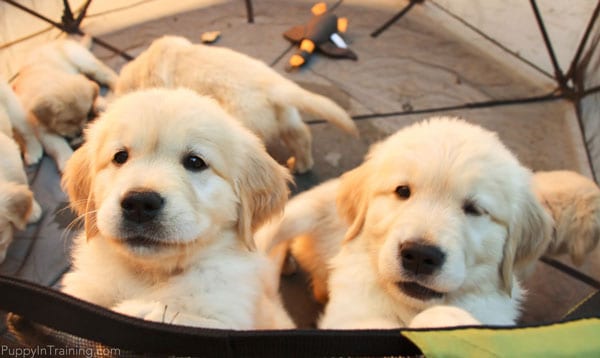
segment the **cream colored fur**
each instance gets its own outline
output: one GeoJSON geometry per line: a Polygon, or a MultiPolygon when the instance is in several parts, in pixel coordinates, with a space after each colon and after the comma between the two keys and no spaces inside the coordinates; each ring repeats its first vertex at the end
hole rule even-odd
{"type": "Polygon", "coordinates": [[[535,172],[534,182],[537,195],[542,203],[551,215],[555,222],[551,240],[546,253],[552,256],[563,254],[568,254],[575,265],[581,265],[589,253],[593,252],[597,246],[600,238],[600,190],[595,182],[578,173],[570,171],[535,172]]]}
{"type": "Polygon", "coordinates": [[[13,239],[14,229],[24,229],[26,224],[38,221],[42,213],[41,207],[34,198],[32,192],[29,187],[18,144],[13,140],[13,127],[20,128],[26,132],[32,129],[28,127],[24,117],[24,113],[20,103],[7,83],[0,82],[0,264],[5,259],[8,247],[13,239]]]}
{"type": "MultiPolygon", "coordinates": [[[[73,152],[66,139],[79,136],[86,124],[89,113],[103,110],[104,104],[103,100],[99,95],[99,86],[96,82],[113,89],[118,75],[94,56],[86,47],[92,43],[85,37],[81,43],[70,39],[55,40],[36,49],[29,54],[13,84],[13,88],[23,104],[29,121],[36,129],[38,137],[46,153],[54,159],[58,168],[62,173],[66,162],[73,152]]],[[[27,147],[27,164],[32,164],[38,161],[42,155],[41,148],[27,147]]]]}
{"type": "Polygon", "coordinates": [[[267,154],[260,140],[231,117],[213,100],[188,90],[152,89],[129,94],[115,100],[98,120],[92,123],[86,133],[87,140],[68,162],[62,181],[72,206],[85,221],[85,231],[77,238],[72,256],[74,268],[64,278],[64,292],[134,317],[169,323],[216,328],[244,329],[291,328],[293,324],[282,306],[278,292],[278,275],[273,263],[263,254],[254,250],[253,233],[260,224],[281,212],[287,199],[289,174],[267,154]],[[154,196],[158,201],[135,199],[141,194],[154,196]]]}
{"type": "Polygon", "coordinates": [[[428,120],[403,129],[372,147],[363,164],[337,178],[289,200],[282,219],[262,227],[257,236],[259,246],[266,249],[290,239],[299,238],[291,244],[292,252],[302,266],[310,272],[315,290],[320,293],[328,286],[328,297],[317,297],[322,301],[329,300],[319,324],[320,328],[393,328],[410,326],[419,314],[437,306],[451,306],[449,311],[442,307],[431,312],[447,311],[437,322],[433,313],[420,316],[415,326],[461,325],[476,322],[487,324],[512,324],[516,322],[523,293],[516,275],[530,266],[545,251],[553,221],[535,197],[531,182],[531,172],[522,166],[493,133],[458,119],[441,117],[428,120]],[[401,248],[410,243],[418,243],[436,247],[446,256],[443,265],[431,275],[416,276],[403,268],[401,248]],[[418,283],[422,296],[416,297],[404,289],[407,282],[418,283]],[[409,187],[409,197],[401,197],[395,191],[402,186],[409,187]]]}
{"type": "Polygon", "coordinates": [[[201,94],[213,97],[231,114],[268,144],[280,139],[286,144],[294,158],[294,170],[301,173],[311,169],[313,162],[310,131],[300,116],[299,111],[307,112],[330,122],[353,135],[357,135],[357,128],[347,113],[330,99],[306,90],[282,76],[262,62],[230,49],[192,43],[183,37],[165,36],[156,40],[140,55],[122,68],[115,93],[122,94],[136,89],[152,87],[188,87],[201,94]]]}

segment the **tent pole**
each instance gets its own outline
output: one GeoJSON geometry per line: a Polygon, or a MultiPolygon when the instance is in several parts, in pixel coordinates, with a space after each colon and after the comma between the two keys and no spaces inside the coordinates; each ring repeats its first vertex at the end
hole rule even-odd
{"type": "Polygon", "coordinates": [[[248,23],[254,23],[254,18],[253,9],[252,0],[245,0],[247,15],[247,19],[248,23]]]}
{"type": "Polygon", "coordinates": [[[587,26],[582,39],[579,45],[575,55],[572,61],[569,69],[566,75],[567,78],[571,79],[573,78],[580,59],[584,49],[587,44],[588,40],[594,25],[598,19],[600,12],[600,3],[599,1],[593,13],[587,26]]]}
{"type": "Polygon", "coordinates": [[[379,28],[372,32],[370,36],[374,38],[378,37],[379,35],[393,24],[407,13],[415,4],[424,2],[422,1],[424,0],[410,0],[408,4],[398,13],[395,15],[380,27],[379,28]]]}
{"type": "Polygon", "coordinates": [[[46,22],[51,24],[56,27],[64,31],[62,24],[56,22],[32,10],[12,0],[3,0],[3,1],[20,9],[46,22]]]}
{"type": "Polygon", "coordinates": [[[545,25],[543,19],[539,10],[537,4],[536,0],[530,0],[530,2],[540,30],[554,69],[554,74],[560,88],[565,94],[570,94],[573,90],[567,85],[567,80],[561,69],[557,59],[551,42],[547,33],[545,25]]]}

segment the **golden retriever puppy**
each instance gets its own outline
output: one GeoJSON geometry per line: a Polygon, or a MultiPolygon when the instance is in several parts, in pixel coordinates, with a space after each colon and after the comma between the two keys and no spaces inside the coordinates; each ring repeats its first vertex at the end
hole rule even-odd
{"type": "Polygon", "coordinates": [[[18,144],[13,140],[13,124],[26,131],[30,129],[25,122],[24,113],[17,98],[6,83],[0,83],[0,215],[0,263],[4,261],[8,247],[12,241],[14,229],[24,229],[26,224],[37,221],[41,217],[42,209],[35,199],[29,187],[18,144]]]}
{"type": "Polygon", "coordinates": [[[535,172],[534,182],[537,195],[544,206],[554,219],[554,230],[546,254],[551,255],[568,254],[575,265],[581,265],[588,254],[595,249],[600,238],[600,190],[595,182],[575,172],[568,171],[535,172]]]}
{"type": "Polygon", "coordinates": [[[292,243],[292,251],[302,266],[311,273],[317,297],[328,302],[319,323],[320,328],[384,328],[436,326],[480,323],[489,324],[513,324],[517,318],[523,293],[515,274],[533,263],[545,250],[553,221],[533,193],[530,171],[521,165],[495,134],[459,119],[438,117],[407,127],[372,147],[362,165],[291,200],[282,219],[262,227],[257,237],[261,246],[267,248],[284,240],[300,237],[292,243]]]}
{"type": "Polygon", "coordinates": [[[85,231],[77,238],[73,253],[73,270],[64,277],[64,292],[125,314],[149,320],[193,326],[236,329],[289,328],[294,325],[280,303],[277,270],[267,256],[254,250],[253,232],[263,222],[281,211],[287,199],[289,173],[269,156],[260,140],[231,117],[213,100],[186,89],[152,89],[132,93],[116,99],[86,131],[86,140],[68,162],[63,178],[63,185],[75,210],[85,221],[85,231]]]}
{"type": "Polygon", "coordinates": [[[0,81],[0,106],[3,112],[2,115],[7,117],[8,122],[10,126],[10,131],[3,132],[11,137],[14,135],[13,128],[23,143],[23,157],[26,165],[36,164],[42,155],[43,151],[41,144],[38,139],[34,129],[27,119],[27,115],[19,99],[14,92],[8,82],[0,81]]]}
{"type": "MultiPolygon", "coordinates": [[[[65,138],[71,139],[80,136],[90,113],[100,111],[104,105],[99,93],[99,85],[88,77],[110,88],[114,87],[118,75],[94,56],[84,45],[88,45],[90,38],[84,38],[84,44],[68,39],[57,40],[39,47],[30,53],[13,84],[13,88],[23,104],[30,122],[37,130],[38,136],[46,153],[54,159],[61,173],[73,151],[65,138]]],[[[42,154],[40,151],[37,158],[30,158],[29,163],[37,161],[42,154]]]]}
{"type": "Polygon", "coordinates": [[[312,169],[311,135],[307,125],[302,120],[299,110],[318,116],[334,124],[352,135],[357,135],[357,127],[345,111],[329,99],[306,90],[287,79],[262,62],[232,50],[200,44],[193,44],[183,37],[165,36],[154,41],[147,50],[122,68],[115,93],[122,94],[136,89],[161,86],[168,87],[188,87],[201,94],[213,97],[231,114],[268,144],[281,138],[295,159],[288,162],[298,174],[312,169]]]}

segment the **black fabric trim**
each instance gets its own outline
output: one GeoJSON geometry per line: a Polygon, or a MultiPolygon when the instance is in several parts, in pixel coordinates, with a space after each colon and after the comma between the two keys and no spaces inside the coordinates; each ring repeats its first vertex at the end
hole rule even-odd
{"type": "MultiPolygon", "coordinates": [[[[64,294],[50,288],[0,274],[0,310],[14,313],[28,320],[74,336],[101,343],[107,346],[144,354],[233,357],[305,357],[328,356],[413,356],[422,354],[418,347],[402,334],[402,330],[313,330],[309,329],[240,331],[196,328],[165,324],[128,317],[64,294]]],[[[593,305],[558,322],[515,326],[489,326],[451,327],[435,329],[422,329],[426,331],[450,331],[471,328],[491,330],[517,330],[540,327],[547,327],[566,322],[589,318],[600,318],[599,312],[593,308],[600,296],[596,294],[586,304],[593,305]]]]}
{"type": "Polygon", "coordinates": [[[597,290],[600,290],[600,282],[592,277],[587,275],[582,272],[575,269],[557,260],[544,256],[540,258],[540,261],[584,283],[592,287],[597,290]]]}
{"type": "Polygon", "coordinates": [[[56,330],[101,343],[111,347],[148,354],[163,354],[228,357],[242,356],[249,357],[363,356],[420,355],[420,350],[398,330],[316,330],[242,331],[195,328],[164,324],[128,317],[83,301],[46,287],[18,279],[0,275],[0,310],[14,313],[26,319],[56,330]]]}

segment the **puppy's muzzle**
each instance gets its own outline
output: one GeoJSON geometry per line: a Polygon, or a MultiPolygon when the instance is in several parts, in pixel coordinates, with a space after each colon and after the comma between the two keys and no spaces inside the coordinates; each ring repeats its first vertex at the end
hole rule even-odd
{"type": "Polygon", "coordinates": [[[426,245],[414,242],[408,242],[400,245],[399,255],[402,266],[405,272],[416,277],[430,276],[437,272],[442,266],[445,260],[445,255],[437,246],[426,245]]]}
{"type": "Polygon", "coordinates": [[[413,298],[421,300],[427,300],[437,298],[441,298],[443,294],[425,286],[432,276],[441,270],[446,257],[445,253],[435,246],[422,244],[417,241],[402,243],[399,248],[399,260],[404,272],[403,276],[406,277],[406,281],[397,282],[397,287],[405,294],[413,298]]]}
{"type": "Polygon", "coordinates": [[[140,224],[154,220],[161,212],[165,203],[164,197],[153,191],[130,191],[125,195],[121,201],[122,214],[124,219],[130,222],[140,224]]]}

